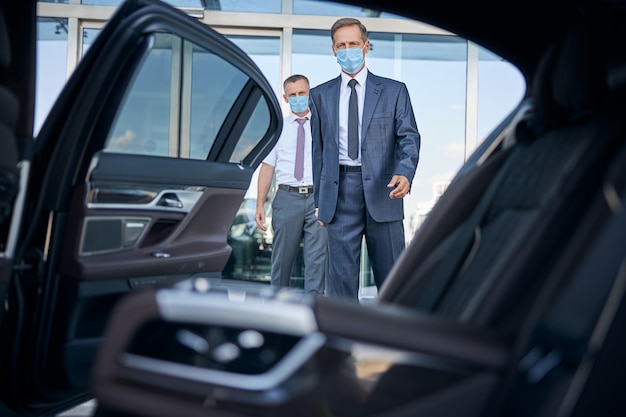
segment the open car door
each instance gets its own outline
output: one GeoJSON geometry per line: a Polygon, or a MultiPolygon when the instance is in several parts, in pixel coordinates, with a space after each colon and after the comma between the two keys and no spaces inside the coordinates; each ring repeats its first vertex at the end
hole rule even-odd
{"type": "Polygon", "coordinates": [[[125,294],[157,286],[165,286],[198,273],[219,276],[231,253],[226,237],[256,168],[278,138],[283,118],[274,92],[253,61],[229,40],[180,11],[158,1],[130,0],[120,7],[82,59],[48,117],[34,143],[32,157],[23,157],[19,173],[22,186],[15,197],[3,260],[3,282],[7,284],[6,308],[2,320],[2,401],[20,415],[48,415],[89,399],[90,370],[110,312],[125,294]]]}

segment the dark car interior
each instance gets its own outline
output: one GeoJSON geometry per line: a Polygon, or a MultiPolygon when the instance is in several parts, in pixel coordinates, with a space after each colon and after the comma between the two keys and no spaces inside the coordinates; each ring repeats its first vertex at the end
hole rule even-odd
{"type": "MultiPolygon", "coordinates": [[[[622,319],[607,311],[608,296],[620,285],[620,270],[626,252],[616,230],[623,217],[625,148],[626,125],[622,114],[624,94],[623,76],[625,64],[619,44],[625,35],[621,18],[611,24],[586,25],[574,30],[547,51],[535,73],[528,108],[522,108],[520,118],[485,161],[452,184],[403,256],[380,295],[379,302],[406,306],[413,309],[495,331],[511,341],[513,354],[510,372],[514,387],[503,397],[499,388],[494,398],[507,398],[489,410],[492,415],[557,415],[558,411],[581,415],[592,410],[615,411],[593,398],[598,394],[597,385],[588,380],[585,367],[593,362],[610,323],[615,326],[622,319]],[[566,402],[576,389],[593,393],[576,402],[566,402]],[[492,179],[486,185],[482,179],[485,175],[492,179]],[[540,395],[546,395],[545,401],[535,401],[540,395]],[[609,249],[611,239],[618,248],[609,249]]],[[[601,397],[619,400],[619,394],[604,386],[601,397]]],[[[612,343],[624,344],[623,338],[612,343]]]]}
{"type": "Polygon", "coordinates": [[[442,198],[439,206],[427,220],[401,262],[380,296],[379,301],[397,304],[514,334],[526,310],[549,275],[563,248],[559,243],[570,238],[588,211],[605,177],[609,162],[622,146],[623,124],[619,109],[611,104],[623,94],[617,82],[609,86],[607,81],[620,68],[611,62],[618,45],[606,41],[620,39],[618,22],[614,28],[589,26],[576,30],[548,52],[541,62],[531,89],[530,108],[522,107],[520,120],[501,139],[494,151],[469,174],[458,178],[442,198]],[[488,185],[481,179],[486,176],[490,178],[488,185]],[[605,63],[601,72],[599,62],[605,63]]]}
{"type": "MultiPolygon", "coordinates": [[[[0,157],[0,241],[5,242],[9,227],[5,221],[10,213],[18,187],[18,175],[17,164],[18,158],[15,132],[20,106],[15,94],[2,83],[0,87],[0,107],[2,111],[0,115],[0,145],[2,149],[0,157]]],[[[0,13],[0,75],[5,77],[11,60],[11,47],[7,27],[2,13],[0,13]]]]}
{"type": "MultiPolygon", "coordinates": [[[[18,159],[16,149],[15,130],[19,109],[19,104],[14,94],[7,88],[3,85],[0,85],[0,108],[2,108],[2,113],[0,117],[0,130],[1,144],[3,151],[0,157],[0,224],[4,223],[3,221],[8,214],[10,210],[13,199],[17,190],[17,171],[16,164],[18,159]]],[[[0,13],[0,71],[4,72],[8,68],[11,57],[11,51],[6,26],[4,22],[4,17],[0,13]]]]}
{"type": "MultiPolygon", "coordinates": [[[[391,273],[374,305],[361,306],[324,298],[269,294],[262,303],[231,303],[219,295],[204,294],[194,282],[167,289],[149,289],[124,297],[106,327],[91,382],[98,405],[97,416],[313,416],[514,416],[620,416],[626,413],[624,358],[626,314],[626,212],[626,117],[626,66],[624,16],[613,11],[607,15],[599,12],[602,20],[588,14],[586,23],[572,27],[563,38],[534,42],[517,63],[531,79],[529,93],[503,131],[488,141],[449,186],[391,273]],[[238,337],[244,330],[264,337],[271,346],[271,359],[252,349],[233,362],[215,360],[218,348],[244,344],[238,337]],[[383,348],[397,357],[367,374],[355,373],[354,347],[376,353],[383,348]],[[198,334],[211,342],[205,351],[197,347],[198,334]],[[542,56],[536,69],[527,67],[541,51],[542,56]]],[[[15,202],[18,179],[16,133],[19,106],[10,90],[0,85],[0,242],[10,237],[2,216],[15,202]]],[[[11,54],[5,25],[0,14],[0,80],[4,86],[11,54]]],[[[454,18],[447,23],[453,31],[479,42],[505,21],[467,34],[454,18]]],[[[420,19],[440,23],[425,4],[420,19]]],[[[0,260],[1,275],[13,266],[0,260]]],[[[499,46],[484,42],[499,53],[499,46]]]]}
{"type": "MultiPolygon", "coordinates": [[[[166,378],[148,387],[182,403],[190,416],[205,407],[221,415],[291,415],[316,415],[316,399],[340,416],[362,415],[383,416],[446,415],[491,416],[622,415],[626,405],[619,390],[624,383],[622,351],[626,341],[619,329],[624,319],[624,229],[625,173],[624,70],[626,62],[619,46],[624,36],[622,17],[576,27],[547,50],[536,71],[528,96],[508,129],[494,140],[474,165],[453,181],[389,276],[374,308],[347,305],[324,299],[310,300],[319,330],[328,340],[298,372],[301,378],[323,372],[317,385],[267,405],[253,399],[262,393],[221,387],[219,381],[204,382],[210,390],[201,407],[196,396],[186,399],[166,378]],[[454,372],[398,362],[386,368],[365,393],[353,378],[336,371],[345,365],[338,343],[369,343],[436,357],[433,361],[455,363],[454,372]],[[345,387],[339,392],[325,392],[325,384],[345,387]],[[419,313],[411,318],[406,316],[406,310],[419,313]]],[[[146,367],[139,373],[131,361],[115,369],[114,359],[128,352],[128,342],[120,341],[105,347],[96,374],[96,391],[102,401],[100,413],[116,415],[122,387],[141,387],[151,373],[146,367]]],[[[298,385],[296,375],[278,385],[285,389],[298,385]]],[[[228,368],[233,375],[241,375],[241,369],[228,368]]],[[[216,364],[194,364],[212,370],[216,364]]],[[[139,301],[146,306],[150,297],[144,296],[139,301]]],[[[139,355],[155,355],[143,349],[139,355]]]]}

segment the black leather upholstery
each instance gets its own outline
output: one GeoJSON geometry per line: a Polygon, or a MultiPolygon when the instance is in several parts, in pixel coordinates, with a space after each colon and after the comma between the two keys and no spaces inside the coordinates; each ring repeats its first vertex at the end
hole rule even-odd
{"type": "Polygon", "coordinates": [[[19,103],[15,96],[11,91],[4,83],[5,78],[4,74],[10,64],[11,54],[9,35],[2,13],[0,13],[0,117],[0,158],[0,225],[4,222],[10,211],[14,197],[17,191],[18,173],[17,165],[18,161],[17,145],[15,135],[15,130],[19,109],[19,103]]]}
{"type": "Polygon", "coordinates": [[[547,52],[538,69],[532,87],[532,111],[511,130],[516,133],[511,146],[502,149],[459,181],[450,185],[420,229],[381,291],[378,301],[397,303],[425,312],[496,329],[513,337],[563,249],[558,245],[572,235],[588,208],[587,204],[598,190],[607,165],[621,145],[626,119],[613,107],[615,90],[608,87],[607,76],[609,55],[620,43],[612,28],[583,27],[573,32],[547,52]]]}

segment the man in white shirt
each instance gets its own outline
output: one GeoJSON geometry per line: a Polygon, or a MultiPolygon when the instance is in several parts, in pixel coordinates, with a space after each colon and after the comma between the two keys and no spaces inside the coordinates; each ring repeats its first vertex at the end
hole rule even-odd
{"type": "Polygon", "coordinates": [[[276,145],[264,160],[259,171],[255,220],[258,227],[263,231],[267,231],[265,205],[274,174],[278,185],[272,205],[272,225],[274,233],[272,248],[271,273],[271,284],[273,288],[291,287],[291,278],[293,265],[303,239],[304,271],[304,292],[323,294],[327,267],[327,230],[319,224],[316,214],[313,192],[311,131],[310,126],[310,111],[308,105],[310,85],[306,76],[296,74],[289,77],[283,83],[284,92],[283,98],[290,105],[291,113],[284,118],[282,133],[276,145]],[[300,140],[300,154],[298,150],[298,140],[300,140]]]}

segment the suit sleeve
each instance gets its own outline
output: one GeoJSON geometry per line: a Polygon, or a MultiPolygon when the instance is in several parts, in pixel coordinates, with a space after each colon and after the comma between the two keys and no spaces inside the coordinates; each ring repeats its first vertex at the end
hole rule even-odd
{"type": "Polygon", "coordinates": [[[396,165],[393,173],[406,176],[411,183],[415,175],[419,159],[419,153],[421,145],[421,137],[417,126],[409,94],[405,84],[400,82],[401,86],[396,104],[395,117],[396,153],[396,165]]]}
{"type": "Polygon", "coordinates": [[[314,190],[314,195],[315,207],[319,208],[319,192],[320,178],[322,169],[323,153],[323,144],[321,136],[321,130],[320,119],[315,98],[315,94],[311,90],[309,104],[311,112],[311,120],[310,120],[312,140],[312,171],[314,190]]]}

